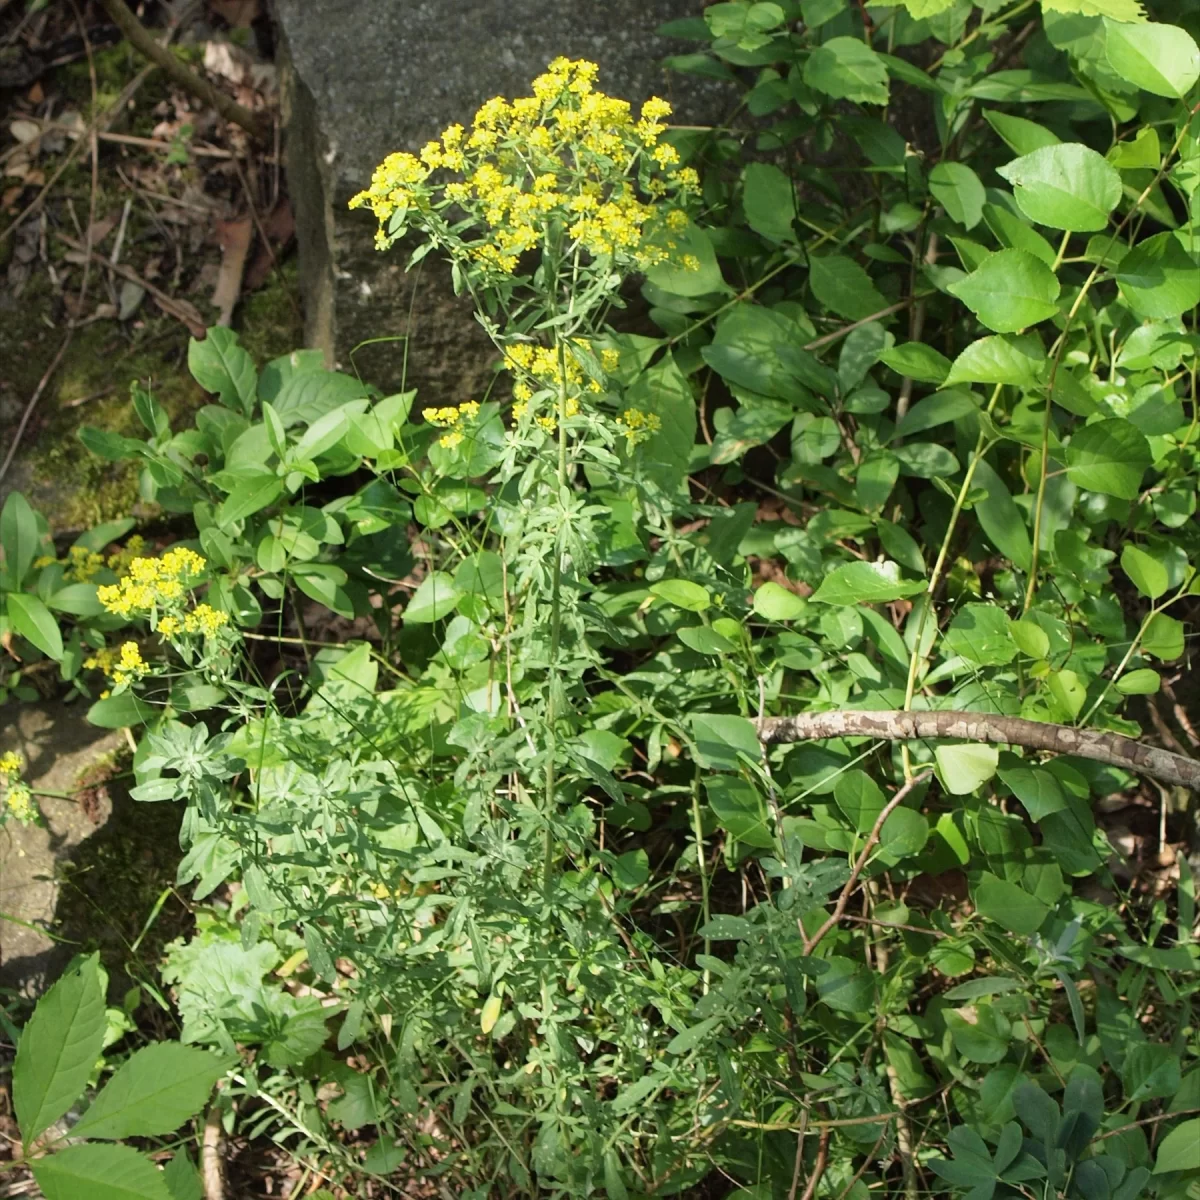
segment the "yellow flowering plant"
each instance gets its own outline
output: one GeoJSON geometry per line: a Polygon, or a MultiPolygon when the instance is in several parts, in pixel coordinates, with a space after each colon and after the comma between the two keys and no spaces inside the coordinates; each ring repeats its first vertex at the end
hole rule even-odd
{"type": "Polygon", "coordinates": [[[11,819],[23,824],[36,820],[39,814],[31,790],[21,777],[25,764],[22,755],[14,750],[0,754],[0,827],[11,819]]]}

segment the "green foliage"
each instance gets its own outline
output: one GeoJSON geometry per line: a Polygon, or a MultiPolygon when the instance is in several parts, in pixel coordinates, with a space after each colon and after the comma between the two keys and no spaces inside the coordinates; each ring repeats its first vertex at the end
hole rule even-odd
{"type": "Polygon", "coordinates": [[[164,1172],[151,1159],[129,1146],[80,1141],[88,1137],[113,1141],[172,1133],[198,1113],[230,1064],[207,1052],[170,1042],[154,1043],[134,1052],[93,1097],[88,1088],[106,1042],[105,979],[96,954],[73,965],[41,999],[21,1033],[13,1070],[13,1101],[26,1162],[46,1200],[77,1200],[85,1196],[102,1200],[187,1200],[195,1194],[195,1172],[182,1152],[177,1152],[164,1172]],[[54,1125],[82,1100],[90,1100],[83,1113],[70,1127],[54,1125]]]}
{"type": "MultiPolygon", "coordinates": [[[[569,216],[559,160],[540,220],[514,146],[542,153],[576,100],[540,129],[476,120],[512,181],[453,195],[437,173],[457,135],[384,165],[368,193],[386,246],[410,232],[414,258],[443,253],[496,345],[504,367],[487,398],[386,396],[301,350],[259,368],[227,329],[191,346],[189,369],[217,400],[176,431],[144,389],[132,393],[146,440],[82,432],[93,453],[139,463],[142,495],[173,515],[204,562],[180,596],[117,605],[131,568],[118,551],[91,563],[129,528],[95,530],[59,560],[27,503],[13,496],[0,517],[5,632],[94,699],[86,656],[116,630],[148,655],[89,710],[97,724],[141,724],[135,800],[186,803],[180,880],[211,905],[165,965],[186,1044],[159,1051],[178,1080],[151,1131],[149,1075],[116,1073],[79,1126],[98,1137],[157,1132],[207,1086],[201,1045],[246,1058],[225,1089],[247,1123],[351,1171],[433,1174],[454,1194],[683,1195],[717,1169],[751,1195],[814,1194],[1184,1198],[1199,1181],[1196,894],[1187,865],[1155,898],[1128,891],[1096,806],[1135,788],[1129,773],[1084,758],[994,746],[836,739],[763,748],[754,719],[773,714],[937,708],[1139,735],[1141,707],[1186,654],[1196,611],[1200,146],[1195,45],[1185,26],[1146,24],[1134,3],[1054,3],[984,7],[930,0],[867,7],[807,1],[716,4],[674,30],[700,43],[670,65],[746,91],[731,129],[656,131],[636,150],[617,124],[638,192],[596,143],[576,146],[593,190],[612,201],[605,233],[569,216]],[[636,273],[652,324],[621,334],[608,321],[636,273]],[[652,144],[682,180],[669,224],[645,156],[652,144]],[[264,679],[248,648],[273,639],[284,669],[264,679]],[[353,1167],[337,1135],[366,1127],[371,1148],[353,1167]],[[165,629],[209,607],[211,631],[165,629]],[[335,637],[311,641],[313,605],[335,637]]],[[[20,1086],[18,1120],[54,1121],[74,1083],[42,1064],[20,1086]]],[[[98,1146],[48,1157],[43,1174],[103,1179],[98,1146]]],[[[124,1153],[103,1169],[140,1187],[124,1153]]]]}

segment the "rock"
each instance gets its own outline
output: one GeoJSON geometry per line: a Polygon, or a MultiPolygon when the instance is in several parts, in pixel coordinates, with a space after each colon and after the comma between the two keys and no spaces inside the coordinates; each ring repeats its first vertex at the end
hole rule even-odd
{"type": "MultiPolygon", "coordinates": [[[[40,994],[70,956],[72,948],[51,938],[59,896],[58,867],[109,818],[109,806],[102,798],[92,811],[80,803],[51,795],[37,797],[47,825],[8,823],[0,835],[0,983],[31,997],[40,994]]],[[[81,773],[121,745],[121,734],[87,725],[84,705],[8,703],[0,712],[0,752],[19,750],[27,764],[23,777],[34,791],[74,795],[81,773]]]]}
{"type": "Polygon", "coordinates": [[[496,95],[528,95],[530,81],[557,55],[590,59],[600,65],[600,88],[636,103],[655,93],[673,101],[677,121],[711,121],[729,98],[723,88],[664,72],[660,59],[690,46],[655,37],[654,30],[668,20],[697,15],[704,6],[695,0],[617,0],[567,5],[558,0],[330,0],[275,0],[281,41],[289,184],[296,217],[308,344],[323,349],[330,360],[388,391],[416,385],[427,403],[450,404],[481,395],[489,382],[494,354],[467,301],[453,296],[448,272],[431,257],[409,276],[403,269],[408,257],[402,245],[383,255],[373,249],[374,219],[365,211],[348,212],[347,199],[368,185],[372,170],[389,151],[417,149],[453,122],[467,123],[482,102],[496,95]],[[349,355],[358,343],[383,336],[392,339],[349,355]]]}

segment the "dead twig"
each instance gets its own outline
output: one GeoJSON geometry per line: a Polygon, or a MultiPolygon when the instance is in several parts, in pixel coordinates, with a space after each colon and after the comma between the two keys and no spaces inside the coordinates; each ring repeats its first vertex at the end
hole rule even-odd
{"type": "Polygon", "coordinates": [[[267,142],[271,136],[271,127],[261,114],[252,112],[202,78],[173,55],[145,28],[123,0],[101,0],[102,5],[127,40],[143,55],[163,70],[174,83],[213,108],[226,120],[238,125],[258,141],[267,142]]]}
{"type": "Polygon", "coordinates": [[[1092,730],[978,712],[948,711],[840,711],[766,718],[757,723],[758,736],[766,745],[842,737],[863,737],[894,741],[948,739],[1018,746],[1060,754],[1073,755],[1117,766],[1171,784],[1200,791],[1200,762],[1112,732],[1092,730]]]}
{"type": "Polygon", "coordinates": [[[173,298],[126,266],[115,263],[105,256],[94,251],[88,251],[85,245],[60,232],[55,235],[67,246],[96,259],[119,276],[143,288],[163,311],[183,323],[196,339],[204,339],[206,327],[204,320],[197,309],[190,302],[173,298]]]}

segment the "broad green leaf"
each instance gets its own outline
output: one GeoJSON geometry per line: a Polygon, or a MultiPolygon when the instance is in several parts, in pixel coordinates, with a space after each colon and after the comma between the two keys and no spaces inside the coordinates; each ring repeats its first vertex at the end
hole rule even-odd
{"type": "Polygon", "coordinates": [[[1149,668],[1141,668],[1127,673],[1117,679],[1115,686],[1117,692],[1123,695],[1150,695],[1158,692],[1161,685],[1159,673],[1149,668]]]}
{"type": "MultiPolygon", "coordinates": [[[[204,1200],[203,1185],[196,1167],[185,1150],[179,1149],[163,1170],[163,1176],[172,1200],[204,1200]]],[[[318,1191],[310,1200],[322,1200],[318,1191]]],[[[332,1194],[328,1194],[328,1200],[332,1200],[332,1194]]]]}
{"type": "Polygon", "coordinates": [[[224,406],[250,416],[256,403],[257,375],[251,355],[238,343],[237,333],[227,327],[213,327],[208,330],[204,341],[190,339],[188,349],[188,367],[194,378],[205,390],[216,394],[224,406]]]}
{"type": "Polygon", "coordinates": [[[62,659],[64,651],[61,635],[56,620],[42,600],[31,594],[11,591],[7,597],[7,611],[13,630],[55,661],[62,659]]]}
{"type": "Polygon", "coordinates": [[[1039,929],[1050,910],[1049,906],[1014,883],[985,872],[982,881],[974,888],[973,897],[976,907],[981,915],[1017,935],[1030,936],[1039,929]]]}
{"type": "Polygon", "coordinates": [[[711,1032],[720,1026],[724,1018],[720,1016],[708,1018],[676,1035],[667,1045],[667,1052],[674,1055],[680,1055],[688,1052],[701,1044],[711,1032]]]}
{"type": "Polygon", "coordinates": [[[19,590],[35,557],[40,540],[36,514],[22,493],[13,490],[8,496],[0,513],[0,548],[3,552],[3,564],[0,568],[0,587],[10,591],[19,590]]]}
{"type": "Polygon", "coordinates": [[[1060,140],[1053,132],[1041,125],[1024,118],[989,109],[984,111],[983,115],[995,131],[1014,153],[1023,156],[1043,147],[1058,144],[1060,140]]]}
{"type": "Polygon", "coordinates": [[[974,511],[989,540],[1015,565],[1023,570],[1029,570],[1032,554],[1032,544],[1023,513],[1013,500],[1005,484],[985,460],[977,464],[974,482],[987,493],[984,499],[976,501],[974,511]]]}
{"type": "Polygon", "coordinates": [[[1172,661],[1183,655],[1184,645],[1184,627],[1180,621],[1163,613],[1154,613],[1148,622],[1142,637],[1141,646],[1145,652],[1162,661],[1172,661]]]}
{"type": "Polygon", "coordinates": [[[792,180],[778,167],[770,163],[752,162],[743,169],[743,207],[747,222],[753,230],[775,244],[796,240],[792,225],[796,212],[795,190],[792,180]]]}
{"type": "Polygon", "coordinates": [[[1144,473],[1153,461],[1153,455],[1145,436],[1126,420],[1112,419],[1094,423],[1076,431],[1066,449],[1067,473],[1069,479],[1079,487],[1128,500],[1136,500],[1144,473]]]}
{"type": "Polygon", "coordinates": [[[775,582],[767,581],[754,593],[753,611],[769,621],[788,621],[797,619],[807,611],[809,602],[775,582]]]}
{"type": "Polygon", "coordinates": [[[946,631],[944,640],[948,651],[978,665],[1004,665],[1012,661],[1016,654],[1016,647],[1012,639],[1009,620],[1003,611],[993,604],[966,604],[957,612],[946,631]]]}
{"type": "Polygon", "coordinates": [[[1056,264],[1057,253],[1054,247],[1021,216],[1001,204],[986,204],[983,211],[984,220],[988,228],[1004,248],[1024,250],[1054,269],[1056,264]]]}
{"type": "MultiPolygon", "coordinates": [[[[901,471],[902,462],[910,463],[913,451],[918,451],[919,447],[904,447],[893,453],[886,451],[878,451],[870,455],[859,464],[855,479],[855,493],[859,506],[869,512],[879,512],[887,501],[901,471]]],[[[920,470],[907,472],[921,474],[920,470]]]]}
{"type": "Polygon", "coordinates": [[[923,592],[926,586],[925,582],[902,579],[898,565],[891,562],[876,563],[859,561],[837,567],[824,578],[811,600],[832,605],[845,606],[864,604],[883,603],[923,592]]]}
{"type": "Polygon", "coordinates": [[[953,795],[969,795],[995,775],[997,769],[999,752],[995,746],[979,744],[940,745],[934,750],[939,777],[947,791],[953,795]]]}
{"type": "Polygon", "coordinates": [[[639,888],[645,884],[651,874],[647,852],[641,848],[618,855],[612,866],[612,878],[619,888],[629,890],[639,888]]]}
{"type": "Polygon", "coordinates": [[[1145,19],[1140,0],[1042,0],[1043,11],[1076,14],[1087,17],[1105,17],[1120,22],[1137,22],[1145,19]]]}
{"type": "Polygon", "coordinates": [[[917,402],[902,418],[896,428],[896,436],[905,437],[958,419],[968,414],[978,411],[979,404],[969,391],[951,390],[938,392],[917,402]]]}
{"type": "Polygon", "coordinates": [[[1148,22],[1135,24],[1116,22],[1110,19],[1105,21],[1106,37],[1105,45],[1108,63],[1121,79],[1155,95],[1176,99],[1183,99],[1200,77],[1200,50],[1189,33],[1179,26],[1148,22]]]}
{"type": "Polygon", "coordinates": [[[1027,764],[1013,755],[1005,755],[998,771],[999,778],[1017,797],[1035,822],[1050,814],[1065,809],[1067,804],[1056,777],[1045,769],[1027,764]]]}
{"type": "Polygon", "coordinates": [[[852,259],[841,254],[811,257],[809,282],[814,295],[827,309],[850,320],[860,320],[883,310],[887,305],[887,300],[876,288],[865,269],[852,259]]]}
{"type": "Polygon", "coordinates": [[[855,1013],[873,1011],[875,1000],[874,982],[871,973],[860,963],[845,957],[835,956],[824,960],[825,971],[817,976],[816,987],[819,999],[837,1012],[855,1013]]]}
{"type": "Polygon", "coordinates": [[[769,848],[775,844],[765,805],[756,788],[743,777],[715,775],[705,780],[705,788],[709,804],[720,826],[733,836],[747,845],[760,848],[769,848]]]}
{"type": "Polygon", "coordinates": [[[1170,1172],[1200,1170],[1200,1118],[1193,1118],[1183,1122],[1166,1135],[1159,1145],[1153,1170],[1154,1175],[1170,1172]]]}
{"type": "MultiPolygon", "coordinates": [[[[1161,164],[1162,150],[1157,130],[1150,126],[1143,126],[1132,140],[1121,141],[1115,144],[1106,156],[1111,163],[1119,169],[1133,170],[1149,168],[1156,171],[1161,164]]],[[[1104,235],[1098,235],[1102,240],[1104,235]]]]}
{"type": "Polygon", "coordinates": [[[84,1144],[72,1146],[53,1154],[35,1159],[30,1166],[45,1200],[172,1200],[165,1177],[150,1160],[130,1147],[122,1145],[84,1144]]]}
{"type": "Polygon", "coordinates": [[[695,744],[696,757],[700,768],[718,770],[737,770],[740,766],[739,753],[747,755],[754,761],[760,760],[762,751],[753,723],[747,718],[723,714],[693,713],[688,718],[695,744]]]}
{"type": "Polygon", "coordinates": [[[159,1042],[141,1048],[118,1069],[74,1128],[73,1133],[83,1137],[117,1140],[132,1137],[145,1137],[173,1132],[203,1107],[215,1084],[224,1074],[228,1064],[206,1051],[174,1042],[159,1042]]]}
{"type": "Polygon", "coordinates": [[[299,425],[310,426],[328,413],[349,402],[362,399],[366,391],[364,385],[352,376],[337,371],[303,369],[303,362],[302,369],[283,373],[279,392],[273,397],[268,397],[283,425],[288,428],[299,425]]]}
{"type": "Polygon", "coordinates": [[[1159,598],[1167,591],[1170,583],[1167,567],[1158,557],[1132,543],[1127,543],[1122,551],[1120,560],[1122,569],[1141,594],[1152,600],[1159,598]]]}
{"type": "Polygon", "coordinates": [[[678,608],[697,613],[706,611],[711,605],[711,596],[706,588],[689,580],[669,579],[652,584],[649,589],[651,594],[678,608]]]}
{"type": "Polygon", "coordinates": [[[100,728],[121,729],[148,723],[161,711],[154,706],[140,699],[131,691],[126,691],[121,694],[100,699],[90,707],[87,713],[87,722],[100,728]]]}
{"type": "Polygon", "coordinates": [[[1010,622],[1010,632],[1016,647],[1022,654],[1034,659],[1043,659],[1048,655],[1050,646],[1049,638],[1045,631],[1032,620],[1021,619],[1010,622]]]}
{"type": "Polygon", "coordinates": [[[1145,239],[1124,256],[1113,273],[1124,299],[1139,317],[1151,319],[1173,319],[1200,304],[1200,268],[1172,232],[1167,231],[1145,239]]]}
{"type": "Polygon", "coordinates": [[[953,220],[970,231],[981,219],[986,196],[984,187],[973,169],[961,162],[941,162],[934,166],[929,175],[929,190],[953,220]]]}
{"type": "MultiPolygon", "coordinates": [[[[780,401],[756,398],[752,403],[748,396],[744,396],[738,408],[724,424],[717,423],[717,431],[710,453],[710,460],[715,466],[737,461],[752,447],[768,443],[795,415],[794,405],[780,401]]],[[[716,347],[704,347],[705,352],[720,349],[716,347]]]]}
{"type": "Polygon", "coordinates": [[[879,354],[879,359],[902,376],[919,381],[939,384],[944,381],[951,368],[951,361],[934,348],[919,342],[911,342],[885,350],[879,354]]]}
{"type": "Polygon", "coordinates": [[[970,1062],[989,1064],[1000,1062],[1007,1054],[1011,1032],[1011,1025],[992,1005],[987,1003],[975,1005],[965,1010],[944,1009],[943,1015],[957,1051],[970,1062]]]}
{"type": "Polygon", "coordinates": [[[813,50],[804,68],[803,79],[807,86],[834,98],[863,103],[886,105],[888,101],[888,74],[886,65],[877,53],[857,37],[840,36],[831,39],[813,50]]]}
{"type": "Polygon", "coordinates": [[[881,829],[880,843],[886,856],[886,861],[890,863],[921,853],[929,839],[929,824],[924,815],[912,809],[901,806],[889,814],[881,829]]]}
{"type": "Polygon", "coordinates": [[[944,383],[948,388],[960,383],[998,383],[1024,387],[1037,387],[1045,368],[1045,352],[1039,340],[1033,334],[1017,338],[988,336],[971,343],[956,358],[944,383]]]}
{"type": "Polygon", "coordinates": [[[107,1021],[98,955],[94,954],[54,984],[39,1002],[22,1034],[13,1069],[13,1103],[22,1138],[26,1146],[61,1116],[81,1097],[101,1052],[107,1021]]]}
{"type": "Polygon", "coordinates": [[[628,404],[657,417],[661,427],[636,451],[646,471],[663,490],[669,492],[679,487],[687,473],[697,428],[696,403],[688,381],[679,368],[673,356],[669,354],[640,374],[626,391],[625,398],[628,404]]]}
{"type": "Polygon", "coordinates": [[[858,833],[868,833],[887,803],[882,791],[866,772],[859,769],[851,769],[839,776],[834,789],[834,797],[839,809],[858,833]]]}
{"type": "Polygon", "coordinates": [[[1030,220],[1057,229],[1081,232],[1105,229],[1109,215],[1121,199],[1122,187],[1119,174],[1101,155],[1080,143],[1061,143],[1042,147],[999,168],[998,173],[1013,185],[1017,205],[1030,220]]]}
{"type": "Polygon", "coordinates": [[[705,230],[690,223],[685,230],[671,234],[671,240],[676,244],[668,260],[647,270],[646,277],[650,283],[666,292],[681,296],[691,297],[727,291],[710,237],[705,230]]]}
{"type": "Polygon", "coordinates": [[[460,595],[451,576],[442,572],[435,571],[427,575],[413,595],[403,614],[405,623],[410,624],[432,623],[446,616],[455,609],[460,595]]]}
{"type": "Polygon", "coordinates": [[[274,474],[263,471],[254,478],[237,484],[218,510],[217,521],[219,525],[228,526],[249,516],[274,503],[284,491],[284,482],[274,474]]]}
{"type": "Polygon", "coordinates": [[[984,325],[999,333],[1013,333],[1054,316],[1058,311],[1059,282],[1050,267],[1038,258],[1021,249],[1006,249],[991,255],[971,274],[948,289],[972,310],[984,325]]]}
{"type": "Polygon", "coordinates": [[[698,653],[718,657],[737,652],[737,645],[708,626],[684,627],[676,631],[677,636],[687,646],[698,653]]]}

